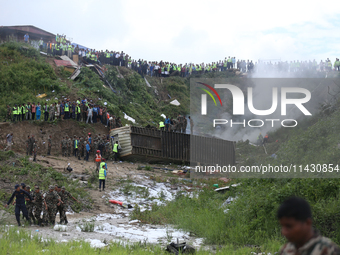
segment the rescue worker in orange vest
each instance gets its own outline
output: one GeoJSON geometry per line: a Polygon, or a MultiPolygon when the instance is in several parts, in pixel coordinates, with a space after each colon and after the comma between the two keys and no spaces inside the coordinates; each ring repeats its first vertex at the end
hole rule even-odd
{"type": "Polygon", "coordinates": [[[263,144],[267,143],[269,138],[267,133],[263,139],[263,144]]]}
{"type": "Polygon", "coordinates": [[[97,150],[96,157],[95,156],[96,168],[96,172],[99,172],[99,167],[102,160],[101,153],[100,155],[100,150],[97,150]]]}

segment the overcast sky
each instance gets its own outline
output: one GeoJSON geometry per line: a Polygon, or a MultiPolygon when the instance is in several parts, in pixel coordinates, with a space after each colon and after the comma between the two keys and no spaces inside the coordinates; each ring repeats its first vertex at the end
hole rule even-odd
{"type": "Polygon", "coordinates": [[[217,61],[229,56],[234,56],[238,59],[251,59],[255,62],[259,59],[304,60],[315,59],[319,61],[328,57],[334,62],[336,57],[340,57],[340,3],[336,1],[306,1],[302,0],[288,1],[225,1],[176,0],[166,1],[116,0],[74,0],[44,1],[40,0],[24,1],[10,1],[0,0],[0,26],[19,25],[33,25],[53,33],[65,34],[76,43],[99,50],[119,50],[131,55],[133,59],[161,60],[179,63],[193,62],[197,63],[217,61]]]}

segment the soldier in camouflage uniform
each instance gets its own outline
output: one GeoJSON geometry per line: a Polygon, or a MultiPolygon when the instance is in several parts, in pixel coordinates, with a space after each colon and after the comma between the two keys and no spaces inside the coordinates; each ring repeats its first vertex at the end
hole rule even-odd
{"type": "Polygon", "coordinates": [[[296,197],[291,197],[283,202],[278,210],[277,214],[281,227],[282,234],[286,237],[289,242],[282,247],[279,254],[282,255],[340,255],[340,248],[328,238],[321,236],[313,227],[311,208],[306,200],[296,197]]]}
{"type": "Polygon", "coordinates": [[[48,139],[48,146],[47,155],[50,155],[51,151],[52,143],[51,138],[51,134],[48,139]]]}
{"type": "Polygon", "coordinates": [[[84,157],[84,141],[83,137],[79,137],[79,147],[80,145],[79,151],[80,149],[79,153],[80,157],[84,157]]]}
{"type": "Polygon", "coordinates": [[[46,193],[45,199],[47,207],[48,216],[49,220],[49,223],[53,225],[55,224],[55,220],[56,216],[57,206],[61,204],[62,202],[60,198],[54,190],[54,188],[53,186],[49,186],[49,192],[46,193]]]}
{"type": "MultiPolygon", "coordinates": [[[[35,223],[35,219],[33,213],[34,205],[33,201],[32,201],[27,197],[25,197],[26,203],[26,208],[28,212],[28,217],[33,221],[31,222],[35,223]]],[[[31,187],[27,185],[25,189],[30,195],[33,199],[33,193],[30,188],[31,187]]]]}
{"type": "Polygon", "coordinates": [[[36,219],[39,226],[41,226],[42,222],[41,215],[41,213],[44,207],[46,211],[47,206],[43,196],[43,194],[44,193],[40,192],[39,186],[35,186],[35,191],[33,195],[34,203],[34,213],[35,219],[36,219]]]}
{"type": "MultiPolygon", "coordinates": [[[[55,191],[56,193],[60,198],[63,203],[64,203],[63,198],[62,200],[61,187],[57,185],[55,187],[55,191]]],[[[64,204],[60,203],[61,204],[57,205],[56,216],[59,211],[60,222],[61,221],[62,209],[62,205],[64,204]]],[[[61,224],[61,222],[58,223],[61,224]]]]}
{"type": "Polygon", "coordinates": [[[33,149],[33,161],[36,161],[37,152],[38,146],[37,148],[37,144],[38,143],[34,142],[32,147],[33,149]]]}
{"type": "Polygon", "coordinates": [[[70,137],[69,137],[67,141],[67,152],[69,158],[71,155],[72,141],[70,137]]]}
{"type": "Polygon", "coordinates": [[[30,137],[28,134],[28,139],[26,141],[26,155],[29,155],[30,153],[30,137]]]}
{"type": "Polygon", "coordinates": [[[61,198],[63,202],[63,204],[61,206],[60,220],[60,224],[66,224],[68,223],[66,213],[69,203],[68,198],[72,198],[75,201],[79,203],[81,203],[76,199],[67,191],[66,190],[64,186],[61,189],[61,198]]]}
{"type": "Polygon", "coordinates": [[[54,103],[50,105],[49,112],[49,118],[52,122],[55,118],[55,103],[54,103]]]}
{"type": "Polygon", "coordinates": [[[109,149],[111,148],[110,143],[110,142],[108,139],[105,144],[104,154],[104,158],[109,158],[110,152],[113,150],[109,149]]]}

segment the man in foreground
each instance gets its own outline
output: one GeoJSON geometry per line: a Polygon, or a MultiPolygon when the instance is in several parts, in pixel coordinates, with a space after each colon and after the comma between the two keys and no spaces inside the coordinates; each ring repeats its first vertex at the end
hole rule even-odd
{"type": "Polygon", "coordinates": [[[12,201],[14,197],[16,197],[16,201],[15,214],[18,225],[19,226],[21,226],[20,219],[20,212],[21,210],[23,214],[27,221],[31,222],[30,218],[28,216],[28,212],[26,208],[25,201],[25,195],[30,199],[28,200],[32,201],[32,198],[29,193],[24,190],[21,189],[19,184],[16,184],[15,186],[15,190],[10,198],[8,202],[5,206],[7,208],[8,206],[12,201]]]}
{"type": "Polygon", "coordinates": [[[340,251],[339,247],[329,239],[320,235],[312,226],[313,225],[311,209],[307,201],[301,198],[296,197],[292,197],[283,202],[279,208],[277,214],[281,227],[281,233],[287,238],[288,242],[281,248],[280,255],[339,255],[340,251]]]}

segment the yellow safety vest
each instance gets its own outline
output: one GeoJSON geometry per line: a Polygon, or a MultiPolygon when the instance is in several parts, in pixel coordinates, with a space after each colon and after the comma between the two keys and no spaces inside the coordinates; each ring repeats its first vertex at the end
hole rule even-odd
{"type": "Polygon", "coordinates": [[[69,108],[68,104],[65,104],[64,112],[65,110],[65,112],[69,112],[69,108]]]}
{"type": "Polygon", "coordinates": [[[75,140],[75,149],[78,149],[78,140],[75,140]]]}
{"type": "Polygon", "coordinates": [[[99,180],[105,180],[105,175],[104,171],[106,171],[102,168],[100,168],[99,171],[99,180]]]}
{"type": "Polygon", "coordinates": [[[114,144],[113,151],[113,152],[118,153],[118,144],[114,144]]]}
{"type": "Polygon", "coordinates": [[[165,126],[163,121],[159,122],[159,127],[161,128],[165,126]]]}

